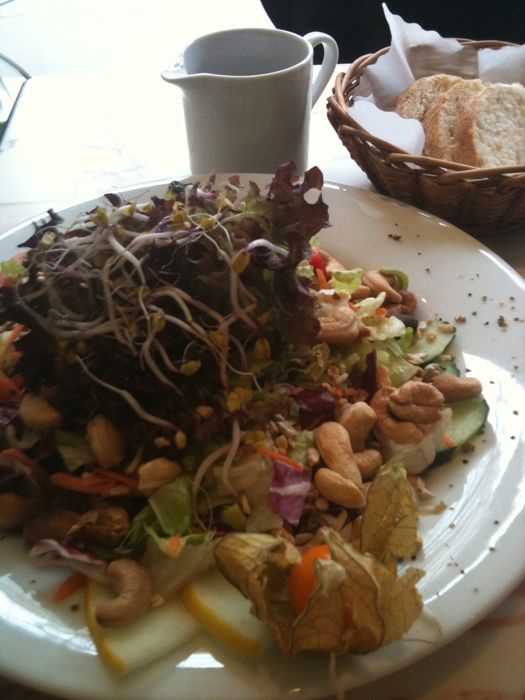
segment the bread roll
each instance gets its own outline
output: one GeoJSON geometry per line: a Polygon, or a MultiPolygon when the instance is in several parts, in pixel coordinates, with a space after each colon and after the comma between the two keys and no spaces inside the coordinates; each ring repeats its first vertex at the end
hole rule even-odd
{"type": "Polygon", "coordinates": [[[394,109],[401,117],[422,120],[429,106],[434,99],[445,92],[455,84],[462,79],[456,76],[445,74],[436,74],[418,79],[398,97],[394,109]]]}
{"type": "Polygon", "coordinates": [[[489,83],[485,85],[484,89],[473,97],[458,115],[454,131],[455,139],[452,155],[453,160],[460,163],[477,167],[501,167],[525,164],[525,88],[520,84],[489,83]]]}
{"type": "Polygon", "coordinates": [[[460,80],[442,94],[433,100],[427,110],[423,119],[423,126],[425,133],[425,140],[424,155],[451,161],[454,157],[456,121],[460,112],[473,97],[483,89],[483,82],[475,78],[474,80],[460,80]]]}

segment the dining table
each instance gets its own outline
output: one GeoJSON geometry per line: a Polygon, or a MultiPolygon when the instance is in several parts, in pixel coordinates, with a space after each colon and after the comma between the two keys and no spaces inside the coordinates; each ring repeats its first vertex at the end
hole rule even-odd
{"type": "MultiPolygon", "coordinates": [[[[34,76],[25,82],[0,144],[0,238],[20,223],[37,217],[50,208],[57,210],[95,197],[103,193],[151,183],[183,179],[191,175],[186,138],[181,91],[160,79],[160,55],[131,66],[116,64],[111,68],[91,63],[88,69],[76,65],[34,76]]],[[[525,580],[501,600],[494,600],[494,608],[467,631],[438,650],[402,669],[351,691],[347,696],[353,700],[522,700],[525,696],[525,585],[525,580]]],[[[339,63],[332,79],[312,111],[309,144],[309,166],[319,166],[326,180],[373,192],[373,187],[367,176],[351,158],[327,119],[326,105],[337,73],[346,70],[347,66],[339,63]]],[[[525,230],[496,233],[479,241],[525,278],[525,230]]],[[[0,699],[5,700],[50,700],[52,696],[12,680],[8,669],[3,669],[4,675],[0,677],[0,699]]],[[[242,11],[234,24],[231,19],[225,24],[273,26],[258,3],[246,3],[251,7],[257,6],[255,14],[242,11]]],[[[524,348],[515,348],[522,356],[524,348]]]]}

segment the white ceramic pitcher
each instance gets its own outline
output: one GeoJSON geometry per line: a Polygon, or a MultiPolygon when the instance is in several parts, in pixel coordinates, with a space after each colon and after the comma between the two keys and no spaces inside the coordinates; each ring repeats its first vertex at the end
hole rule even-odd
{"type": "Polygon", "coordinates": [[[185,47],[178,63],[162,72],[163,79],[182,88],[191,169],[193,174],[204,174],[214,170],[220,172],[273,173],[279,164],[293,159],[300,174],[307,168],[310,111],[334,73],[338,58],[338,48],[334,38],[319,32],[312,32],[303,37],[287,31],[267,28],[247,28],[222,31],[202,36],[185,47]],[[317,76],[313,82],[313,48],[321,44],[324,50],[323,61],[317,76]]]}

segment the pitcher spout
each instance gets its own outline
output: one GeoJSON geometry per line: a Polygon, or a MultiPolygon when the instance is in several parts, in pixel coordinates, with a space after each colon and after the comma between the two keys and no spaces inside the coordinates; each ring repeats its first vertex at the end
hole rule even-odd
{"type": "Polygon", "coordinates": [[[195,78],[194,74],[189,76],[181,62],[177,62],[161,72],[161,78],[167,82],[183,87],[190,80],[195,78]]]}

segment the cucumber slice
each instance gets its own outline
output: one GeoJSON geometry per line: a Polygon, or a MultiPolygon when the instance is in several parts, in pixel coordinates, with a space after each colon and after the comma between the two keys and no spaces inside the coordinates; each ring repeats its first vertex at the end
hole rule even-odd
{"type": "Polygon", "coordinates": [[[435,460],[433,466],[447,462],[459,450],[461,446],[470,441],[474,436],[478,434],[485,424],[489,411],[488,403],[481,397],[476,397],[465,399],[449,405],[453,412],[451,420],[447,427],[446,434],[456,443],[455,447],[446,447],[445,445],[438,447],[435,460]]]}
{"type": "Polygon", "coordinates": [[[452,324],[442,323],[436,323],[424,330],[407,351],[411,354],[419,354],[422,358],[422,364],[425,365],[436,360],[441,355],[442,355],[454,338],[456,333],[456,328],[452,324]],[[446,332],[443,328],[447,328],[446,332]]]}
{"type": "Polygon", "coordinates": [[[439,368],[444,372],[446,372],[455,376],[458,377],[460,376],[460,371],[456,364],[453,362],[447,362],[439,365],[439,368]]]}

